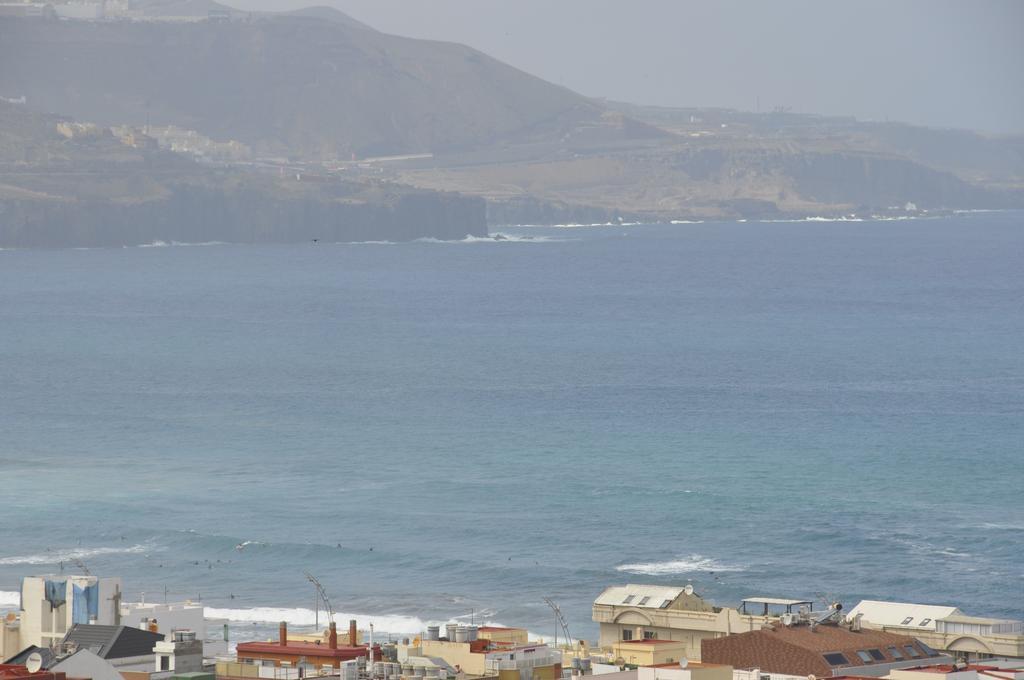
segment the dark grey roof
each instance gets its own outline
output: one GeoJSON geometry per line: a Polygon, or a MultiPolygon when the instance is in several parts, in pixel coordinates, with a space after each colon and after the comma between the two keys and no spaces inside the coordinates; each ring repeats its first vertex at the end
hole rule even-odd
{"type": "Polygon", "coordinates": [[[56,662],[52,652],[48,647],[40,647],[32,645],[6,660],[4,663],[16,665],[25,665],[29,656],[34,652],[38,652],[42,659],[42,668],[47,669],[56,662]]]}
{"type": "Polygon", "coordinates": [[[63,642],[73,642],[81,649],[88,649],[104,659],[116,659],[148,655],[152,654],[155,643],[164,639],[164,635],[133,627],[125,626],[75,624],[66,634],[63,642]]]}

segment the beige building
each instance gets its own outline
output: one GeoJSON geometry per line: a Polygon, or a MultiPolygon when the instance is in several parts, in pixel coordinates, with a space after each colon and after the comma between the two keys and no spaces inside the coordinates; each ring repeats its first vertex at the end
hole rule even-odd
{"type": "Polygon", "coordinates": [[[649,639],[641,639],[629,641],[617,641],[612,646],[612,654],[616,663],[622,663],[635,666],[654,666],[668,664],[678,664],[679,661],[687,658],[688,644],[684,641],[649,639]]]}
{"type": "Polygon", "coordinates": [[[955,607],[865,600],[852,609],[847,616],[848,620],[859,617],[862,627],[871,628],[912,635],[934,649],[946,652],[967,660],[981,660],[995,657],[1024,658],[1024,622],[1020,621],[968,616],[955,607]]]}
{"type": "Polygon", "coordinates": [[[120,603],[122,590],[120,578],[102,578],[81,575],[52,575],[37,577],[26,577],[22,580],[20,622],[20,646],[26,647],[31,645],[49,647],[61,641],[74,624],[120,625],[120,603]]]}
{"type": "Polygon", "coordinates": [[[630,584],[608,587],[593,603],[593,620],[599,624],[599,646],[610,650],[616,643],[643,640],[675,641],[685,643],[680,657],[695,661],[701,660],[701,640],[723,637],[732,633],[756,630],[778,620],[784,614],[793,614],[801,608],[809,610],[813,607],[811,601],[755,597],[745,599],[739,609],[716,607],[696,594],[691,586],[675,587],[630,584]]]}

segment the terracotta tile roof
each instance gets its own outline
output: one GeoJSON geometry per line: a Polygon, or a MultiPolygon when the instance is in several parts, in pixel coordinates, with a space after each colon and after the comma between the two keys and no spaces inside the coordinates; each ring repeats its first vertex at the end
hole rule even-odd
{"type": "Polygon", "coordinates": [[[835,669],[860,667],[906,660],[907,656],[902,649],[910,644],[924,661],[929,654],[913,637],[877,630],[852,631],[842,626],[822,624],[812,630],[809,626],[779,626],[702,641],[702,661],[727,664],[737,668],[760,668],[764,671],[797,675],[831,675],[835,669]],[[866,662],[859,657],[857,651],[877,650],[884,658],[866,662]],[[831,663],[823,655],[836,653],[844,655],[846,663],[831,663]],[[892,646],[900,648],[901,658],[894,658],[887,649],[892,646]]]}

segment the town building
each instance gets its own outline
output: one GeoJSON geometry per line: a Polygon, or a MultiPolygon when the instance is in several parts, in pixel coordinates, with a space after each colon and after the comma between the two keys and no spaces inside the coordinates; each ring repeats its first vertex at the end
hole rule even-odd
{"type": "Polygon", "coordinates": [[[63,640],[74,625],[94,624],[116,626],[120,624],[121,579],[117,578],[100,578],[93,576],[52,576],[27,577],[22,579],[19,644],[23,648],[29,646],[50,647],[63,640]]]}
{"type": "Polygon", "coordinates": [[[675,587],[630,584],[606,588],[595,601],[592,610],[593,620],[599,624],[599,647],[611,650],[616,643],[648,639],[680,641],[686,644],[683,656],[691,660],[701,660],[701,641],[725,636],[737,632],[757,630],[778,621],[783,614],[792,614],[800,610],[811,611],[814,605],[811,601],[760,597],[753,597],[743,600],[739,609],[714,606],[695,593],[692,586],[675,587]]]}
{"type": "Polygon", "coordinates": [[[474,676],[495,676],[517,680],[546,680],[549,676],[556,679],[561,677],[562,653],[542,643],[533,644],[527,643],[528,635],[524,629],[470,626],[449,624],[445,628],[445,636],[440,636],[440,626],[429,626],[425,635],[407,644],[397,645],[397,660],[414,671],[420,665],[428,668],[432,666],[474,676]]]}
{"type": "Polygon", "coordinates": [[[217,678],[261,677],[246,675],[246,667],[258,666],[297,670],[300,675],[314,675],[327,671],[337,674],[345,662],[368,657],[372,654],[375,659],[381,659],[381,651],[379,646],[374,647],[358,644],[356,622],[351,620],[347,644],[340,644],[334,622],[330,623],[327,642],[289,640],[286,622],[280,622],[278,641],[241,642],[236,646],[237,663],[222,661],[217,663],[217,678]]]}
{"type": "Polygon", "coordinates": [[[779,624],[756,630],[702,641],[702,655],[703,661],[730,665],[737,669],[759,669],[759,672],[803,676],[855,675],[881,677],[895,668],[948,661],[950,657],[944,657],[912,637],[879,630],[863,629],[839,623],[839,605],[831,613],[825,612],[823,616],[787,619],[788,624],[779,624]]]}
{"type": "Polygon", "coordinates": [[[640,640],[618,641],[612,647],[612,655],[617,663],[635,666],[654,666],[668,664],[678,667],[678,663],[687,658],[689,643],[685,641],[652,639],[638,639],[640,640]]]}
{"type": "Polygon", "coordinates": [[[204,657],[210,658],[228,653],[226,622],[216,622],[221,626],[213,631],[208,630],[208,621],[205,616],[203,604],[190,601],[171,603],[152,603],[144,602],[121,603],[121,619],[127,624],[161,633],[165,636],[165,640],[170,641],[174,631],[191,631],[202,644],[204,657]]]}
{"type": "MultiPolygon", "coordinates": [[[[696,662],[687,662],[684,668],[679,664],[675,664],[622,670],[614,666],[600,670],[596,669],[594,675],[599,677],[603,680],[735,680],[732,667],[725,665],[696,662]]],[[[762,680],[755,676],[749,680],[762,680]]]]}
{"type": "Polygon", "coordinates": [[[968,664],[964,662],[960,662],[953,664],[939,664],[892,670],[887,680],[1024,680],[1024,665],[1013,666],[976,664],[968,664]]]}
{"type": "Polygon", "coordinates": [[[1024,658],[1024,621],[967,616],[956,607],[864,600],[851,610],[847,618],[860,617],[861,626],[912,635],[935,649],[947,652],[965,660],[981,660],[997,657],[1024,658]]]}
{"type": "Polygon", "coordinates": [[[24,664],[0,664],[0,680],[69,680],[64,673],[45,670],[30,671],[24,664]]]}

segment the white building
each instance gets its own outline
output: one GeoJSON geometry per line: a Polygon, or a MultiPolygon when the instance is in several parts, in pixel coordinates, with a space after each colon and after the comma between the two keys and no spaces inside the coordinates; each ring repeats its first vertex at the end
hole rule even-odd
{"type": "Polygon", "coordinates": [[[174,631],[194,631],[196,639],[203,642],[205,657],[211,658],[228,652],[228,643],[225,639],[225,634],[221,626],[226,625],[225,621],[220,621],[220,626],[208,633],[207,622],[202,604],[188,601],[162,604],[143,602],[122,603],[121,608],[122,621],[127,625],[152,630],[165,635],[165,640],[172,640],[174,631]]]}
{"type": "Polygon", "coordinates": [[[26,577],[22,580],[20,622],[20,645],[24,647],[31,646],[50,647],[61,641],[74,624],[120,625],[120,603],[122,591],[120,578],[104,578],[80,575],[50,575],[48,576],[26,577]]]}
{"type": "Polygon", "coordinates": [[[955,607],[865,600],[852,609],[846,617],[850,620],[860,617],[861,624],[865,627],[912,635],[933,648],[951,653],[962,659],[980,660],[998,657],[1024,659],[1024,621],[968,616],[955,607]]]}

